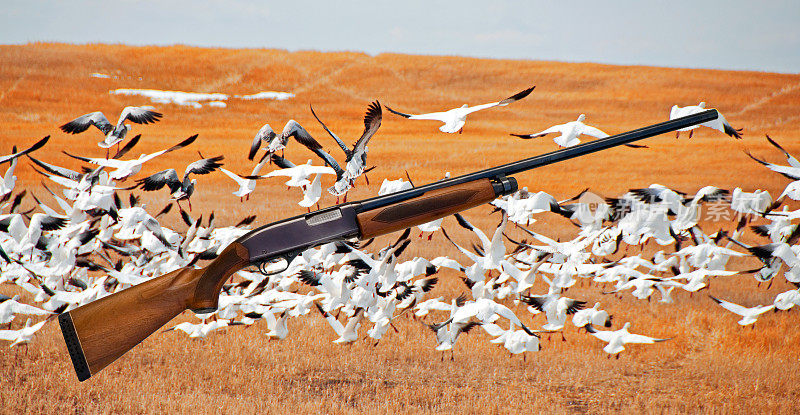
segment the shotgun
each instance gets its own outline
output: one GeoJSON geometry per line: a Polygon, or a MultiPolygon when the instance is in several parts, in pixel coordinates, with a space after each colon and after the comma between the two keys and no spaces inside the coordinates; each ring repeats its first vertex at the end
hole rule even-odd
{"type": "Polygon", "coordinates": [[[717,119],[718,111],[711,109],[703,112],[480,171],[391,194],[338,205],[265,225],[251,231],[230,244],[204,268],[183,268],[107,296],[59,315],[60,326],[78,379],[84,381],[120,357],[186,309],[199,313],[207,313],[217,309],[219,295],[225,281],[238,270],[255,265],[264,273],[271,273],[266,264],[285,271],[293,259],[307,249],[332,242],[355,238],[367,239],[428,222],[489,202],[500,196],[514,193],[518,188],[516,180],[509,175],[717,119]]]}

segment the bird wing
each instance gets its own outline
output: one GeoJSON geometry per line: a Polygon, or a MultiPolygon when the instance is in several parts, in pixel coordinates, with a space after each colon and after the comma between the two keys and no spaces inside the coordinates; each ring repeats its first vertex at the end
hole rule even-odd
{"type": "Polygon", "coordinates": [[[587,125],[584,124],[581,130],[581,133],[584,134],[592,136],[598,138],[604,138],[609,136],[608,134],[602,131],[597,128],[587,125]]]}
{"type": "Polygon", "coordinates": [[[796,168],[800,168],[800,162],[796,158],[791,155],[782,147],[776,142],[769,137],[769,135],[766,135],[766,139],[774,146],[784,153],[787,158],[787,160],[791,166],[796,168]]]}
{"type": "Polygon", "coordinates": [[[262,142],[269,142],[277,135],[269,124],[264,124],[254,137],[252,142],[248,156],[248,160],[253,160],[256,153],[260,147],[262,142]]]}
{"type": "Polygon", "coordinates": [[[60,129],[66,133],[77,134],[86,131],[89,127],[93,125],[106,134],[112,131],[113,127],[103,113],[98,111],[83,115],[61,126],[60,129]]]}
{"type": "Polygon", "coordinates": [[[156,173],[150,176],[137,180],[137,185],[141,185],[141,188],[146,191],[152,191],[160,189],[166,185],[171,189],[175,189],[180,188],[181,182],[175,170],[173,169],[168,169],[156,173]]]}
{"type": "Polygon", "coordinates": [[[163,115],[153,110],[152,107],[140,107],[130,106],[124,108],[121,114],[117,124],[118,125],[122,124],[125,120],[129,120],[135,123],[143,124],[156,123],[163,115]]]}
{"type": "Polygon", "coordinates": [[[138,134],[132,138],[126,145],[119,149],[115,155],[110,158],[114,159],[118,159],[122,157],[130,151],[133,147],[137,145],[141,137],[141,134],[138,134]]]}
{"type": "MultiPolygon", "coordinates": [[[[309,105],[311,110],[312,114],[315,118],[322,126],[325,131],[334,139],[343,151],[348,158],[350,155],[351,151],[341,139],[327,127],[325,123],[318,117],[313,109],[313,106],[309,105]]],[[[308,145],[305,146],[310,148],[308,145]]],[[[366,117],[365,122],[366,124],[366,117]]]]}
{"type": "Polygon", "coordinates": [[[51,312],[37,307],[22,303],[17,302],[12,305],[12,312],[16,314],[20,314],[39,315],[51,314],[51,312]]]}
{"type": "Polygon", "coordinates": [[[112,159],[98,158],[89,158],[81,156],[74,155],[66,151],[62,151],[62,153],[68,156],[91,164],[113,168],[119,168],[125,165],[127,163],[124,161],[112,159]]]}
{"type": "Polygon", "coordinates": [[[746,150],[746,154],[751,158],[757,162],[778,173],[790,179],[795,180],[800,180],[800,168],[791,166],[784,166],[773,164],[757,158],[748,152],[746,150]]]}
{"type": "Polygon", "coordinates": [[[207,174],[212,172],[218,169],[223,164],[219,163],[224,159],[224,156],[217,156],[215,157],[207,158],[195,161],[187,166],[184,175],[184,179],[190,174],[207,174]]]}
{"type": "Polygon", "coordinates": [[[244,178],[226,169],[222,168],[220,168],[221,171],[235,181],[237,184],[241,186],[249,180],[244,178]]]}
{"type": "Polygon", "coordinates": [[[15,152],[9,155],[0,156],[0,165],[15,159],[20,156],[26,154],[30,153],[42,147],[49,140],[50,136],[49,135],[38,141],[32,146],[27,149],[23,150],[19,152],[15,152]]]}
{"type": "Polygon", "coordinates": [[[437,120],[446,123],[452,118],[449,113],[449,111],[443,112],[438,112],[422,114],[408,114],[404,113],[394,110],[385,104],[384,106],[389,111],[393,113],[404,117],[409,119],[420,120],[437,120]]]}
{"type": "Polygon", "coordinates": [[[749,309],[740,305],[719,299],[709,295],[710,298],[716,302],[725,309],[739,315],[743,316],[749,314],[749,309]]]}
{"type": "Polygon", "coordinates": [[[28,158],[32,160],[36,164],[49,173],[75,181],[80,181],[82,175],[80,173],[61,167],[46,163],[32,157],[28,154],[28,158]]]}
{"type": "Polygon", "coordinates": [[[143,155],[139,158],[139,162],[143,164],[143,163],[161,155],[183,148],[193,143],[197,138],[199,134],[196,134],[186,139],[171,147],[151,154],[143,155]]]}
{"type": "Polygon", "coordinates": [[[622,341],[625,343],[634,343],[651,344],[657,342],[665,341],[669,339],[663,339],[650,337],[642,335],[628,333],[623,336],[622,341]]]}
{"type": "Polygon", "coordinates": [[[284,169],[296,167],[296,165],[290,161],[276,154],[272,154],[270,158],[273,163],[280,168],[284,169]]]}
{"type": "Polygon", "coordinates": [[[497,102],[490,103],[473,106],[466,108],[466,112],[467,114],[481,110],[486,109],[497,106],[505,106],[518,100],[522,99],[526,97],[531,93],[535,86],[529,88],[507,98],[497,102]]]}
{"type": "Polygon", "coordinates": [[[382,116],[381,104],[376,100],[370,104],[364,117],[364,122],[365,128],[360,138],[356,142],[353,147],[352,154],[359,154],[363,152],[368,142],[381,126],[382,116]]]}
{"type": "MultiPolygon", "coordinates": [[[[306,132],[306,134],[295,135],[295,140],[319,156],[320,158],[324,160],[327,165],[334,169],[338,178],[344,174],[344,171],[339,164],[330,154],[323,150],[321,145],[311,135],[306,132]]],[[[345,145],[326,128],[318,118],[317,119],[330,134],[335,138],[347,155],[350,151],[345,145]]]]}
{"type": "Polygon", "coordinates": [[[586,330],[593,336],[607,343],[611,343],[615,337],[615,331],[601,331],[595,329],[590,325],[585,326],[586,330]]]}
{"type": "MultiPolygon", "coordinates": [[[[555,133],[562,133],[562,128],[565,126],[562,124],[563,125],[558,125],[552,126],[540,132],[528,135],[527,138],[536,138],[544,136],[548,134],[555,133]]],[[[525,138],[527,137],[522,137],[518,135],[517,136],[521,138],[525,138]]]]}

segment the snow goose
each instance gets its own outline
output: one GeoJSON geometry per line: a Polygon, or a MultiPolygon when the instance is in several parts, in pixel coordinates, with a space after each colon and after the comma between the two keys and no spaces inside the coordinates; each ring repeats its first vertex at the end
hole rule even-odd
{"type": "MultiPolygon", "coordinates": [[[[560,147],[569,147],[580,144],[579,137],[584,134],[599,138],[604,138],[610,136],[597,128],[582,123],[586,119],[586,114],[580,114],[576,121],[568,122],[564,124],[556,125],[550,127],[540,132],[532,134],[517,134],[511,133],[510,135],[524,139],[528,139],[542,137],[548,134],[555,133],[561,134],[553,138],[554,142],[560,147]]],[[[647,147],[646,146],[630,144],[626,144],[626,146],[637,148],[647,147]]]]}
{"type": "Polygon", "coordinates": [[[332,343],[341,344],[351,344],[358,339],[358,331],[361,321],[365,315],[365,309],[360,307],[356,309],[354,314],[348,321],[346,325],[342,325],[336,318],[329,313],[323,310],[319,305],[315,303],[319,311],[334,330],[339,337],[332,343]]]}
{"type": "Polygon", "coordinates": [[[18,301],[20,297],[19,295],[15,295],[14,297],[0,302],[0,324],[8,324],[10,329],[11,323],[15,317],[16,314],[41,315],[51,314],[50,312],[27,304],[21,303],[18,301]]]}
{"type": "Polygon", "coordinates": [[[248,155],[248,160],[253,160],[258,150],[262,144],[262,142],[267,144],[269,147],[269,143],[275,138],[276,134],[272,128],[269,124],[264,124],[259,130],[255,136],[252,142],[248,155]]]}
{"type": "Polygon", "coordinates": [[[123,140],[130,129],[130,125],[124,123],[128,120],[135,123],[146,124],[157,122],[163,115],[157,112],[151,107],[140,107],[128,106],[123,109],[118,120],[116,125],[112,125],[103,113],[98,111],[83,115],[61,126],[61,130],[70,134],[77,134],[86,131],[90,126],[94,126],[105,134],[104,139],[98,143],[99,147],[107,149],[106,158],[108,158],[108,149],[123,140]]]}
{"type": "Polygon", "coordinates": [[[607,343],[603,350],[610,355],[616,355],[619,359],[619,353],[625,350],[624,345],[628,343],[651,344],[668,340],[666,339],[655,338],[636,334],[629,333],[630,322],[626,322],[622,329],[614,331],[601,331],[597,330],[590,324],[585,326],[585,329],[593,336],[607,343]]]}
{"type": "Polygon", "coordinates": [[[12,341],[9,347],[13,347],[22,344],[27,344],[32,340],[35,333],[43,327],[47,320],[43,321],[31,326],[31,319],[28,318],[24,327],[18,330],[0,330],[0,340],[12,341]]]}
{"type": "Polygon", "coordinates": [[[408,119],[417,120],[436,120],[445,123],[438,129],[445,133],[461,133],[467,117],[470,114],[477,111],[494,107],[505,106],[528,96],[536,86],[534,86],[500,101],[474,106],[469,106],[465,104],[458,108],[451,109],[447,111],[413,115],[393,110],[390,106],[385,106],[388,111],[408,119]]]}
{"type": "Polygon", "coordinates": [[[190,198],[194,191],[196,183],[196,179],[190,179],[190,174],[209,174],[223,165],[219,162],[224,159],[224,155],[215,157],[202,159],[189,164],[186,168],[182,180],[179,177],[175,169],[169,169],[161,171],[142,179],[136,181],[136,187],[140,187],[146,191],[156,191],[166,186],[170,189],[171,197],[182,210],[179,201],[186,200],[191,211],[191,203],[190,198]]]}
{"type": "Polygon", "coordinates": [[[575,326],[579,328],[585,327],[588,323],[597,326],[611,327],[612,317],[604,310],[599,309],[601,303],[597,302],[592,308],[585,309],[577,311],[573,316],[572,321],[575,326]]]}
{"type": "MultiPolygon", "coordinates": [[[[335,140],[346,156],[345,165],[340,177],[337,169],[337,183],[327,190],[332,194],[338,196],[345,193],[354,183],[357,178],[365,172],[368,149],[367,144],[379,129],[382,121],[382,111],[379,101],[374,101],[368,107],[363,119],[364,127],[362,134],[351,149],[335,134],[322,122],[311,106],[311,112],[329,135],[335,140]]],[[[336,170],[333,163],[326,159],[329,165],[336,170]]],[[[367,185],[369,182],[365,175],[367,185]]]]}
{"type": "Polygon", "coordinates": [[[742,317],[738,322],[739,325],[744,326],[754,324],[760,315],[775,308],[775,304],[773,304],[762,306],[746,307],[733,303],[719,299],[710,295],[709,296],[710,298],[721,306],[721,307],[742,317]]]}
{"type": "MultiPolygon", "coordinates": [[[[737,139],[742,139],[741,133],[742,129],[734,129],[720,112],[717,119],[701,124],[700,125],[718,130],[728,135],[737,139]]],[[[670,120],[679,118],[699,113],[706,111],[706,102],[701,102],[695,106],[680,107],[674,104],[670,111],[670,120]]],[[[676,138],[679,137],[681,131],[689,131],[689,138],[693,137],[692,136],[693,129],[697,128],[699,125],[690,126],[676,131],[676,138]]]]}
{"type": "MultiPolygon", "coordinates": [[[[235,181],[240,188],[233,192],[234,195],[240,197],[240,202],[244,202],[244,200],[249,200],[249,196],[254,190],[256,186],[256,180],[240,176],[222,167],[219,169],[226,175],[235,181]]],[[[265,165],[269,162],[270,158],[264,158],[256,164],[249,176],[257,176],[265,165]]]]}
{"type": "MultiPolygon", "coordinates": [[[[518,137],[524,140],[546,136],[548,134],[558,133],[561,134],[552,139],[560,147],[571,147],[582,142],[577,138],[584,134],[599,138],[605,138],[609,135],[594,127],[582,123],[586,118],[586,114],[581,114],[576,121],[571,121],[565,124],[555,125],[551,127],[534,134],[515,134],[511,133],[514,137],[518,137]]],[[[627,146],[638,147],[644,147],[638,145],[626,144],[627,146]]]]}
{"type": "MultiPolygon", "coordinates": [[[[115,157],[110,159],[90,158],[73,155],[65,151],[64,153],[71,157],[96,165],[103,166],[109,169],[115,169],[109,173],[109,177],[114,180],[118,180],[123,181],[129,177],[136,174],[140,171],[143,164],[159,156],[185,147],[193,143],[199,135],[196,134],[169,148],[150,154],[141,154],[137,159],[127,160],[119,160],[115,157]]],[[[136,135],[133,140],[137,140],[141,135],[136,135]]]]}

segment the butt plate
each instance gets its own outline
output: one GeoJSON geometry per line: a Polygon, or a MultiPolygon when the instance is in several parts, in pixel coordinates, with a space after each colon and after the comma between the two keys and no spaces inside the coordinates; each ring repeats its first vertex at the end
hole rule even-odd
{"type": "Polygon", "coordinates": [[[58,318],[63,336],[72,362],[79,381],[86,381],[91,375],[91,374],[76,331],[69,312],[61,313],[58,318]]]}

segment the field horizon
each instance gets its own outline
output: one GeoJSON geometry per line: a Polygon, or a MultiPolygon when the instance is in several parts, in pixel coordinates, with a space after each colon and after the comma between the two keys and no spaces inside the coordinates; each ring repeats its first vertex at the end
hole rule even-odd
{"type": "MultiPolygon", "coordinates": [[[[361,179],[347,198],[354,201],[376,195],[382,180],[410,177],[418,184],[479,170],[558,149],[550,137],[519,141],[508,133],[531,133],[587,115],[586,122],[612,135],[667,120],[672,105],[695,105],[702,101],[719,110],[734,127],[745,129],[740,141],[708,128],[644,140],[647,149],[616,148],[516,175],[520,186],[565,200],[586,189],[609,198],[656,183],[692,194],[705,185],[748,191],[767,190],[775,199],[790,181],[750,159],[746,153],[783,165],[786,158],[764,139],[767,134],[792,154],[800,155],[800,74],[412,55],[163,46],[38,43],[0,46],[0,155],[50,135],[50,142],[33,157],[76,170],[82,165],[61,151],[102,158],[97,130],[71,136],[57,127],[87,112],[101,111],[113,122],[125,105],[152,105],[165,117],[153,125],[134,125],[129,137],[141,133],[143,138],[129,157],[166,148],[191,135],[199,134],[196,144],[146,164],[135,179],[171,167],[179,171],[202,155],[225,155],[225,168],[246,175],[254,164],[245,158],[254,135],[265,122],[278,131],[290,118],[298,121],[339,160],[336,145],[311,115],[309,105],[349,145],[361,134],[366,106],[376,100],[402,112],[419,113],[497,101],[535,84],[535,90],[524,100],[470,115],[462,134],[442,134],[436,121],[409,121],[384,110],[382,127],[369,145],[369,185],[361,179]],[[122,88],[226,94],[225,108],[157,103],[144,97],[108,93],[122,88]],[[266,90],[295,94],[287,100],[241,99],[266,90]]],[[[422,323],[402,316],[377,347],[363,341],[344,348],[331,343],[335,336],[317,314],[290,321],[290,336],[281,342],[266,342],[266,324],[231,328],[198,341],[172,332],[155,334],[90,380],[78,383],[56,322],[47,323],[28,347],[10,349],[0,343],[0,413],[276,413],[601,413],[616,412],[667,413],[796,412],[800,398],[800,343],[797,309],[764,315],[752,329],[738,327],[735,316],[708,299],[708,293],[748,306],[771,303],[775,295],[792,287],[782,276],[767,288],[744,274],[712,280],[709,291],[676,294],[674,305],[604,294],[604,287],[582,284],[569,289],[569,295],[592,304],[598,300],[615,318],[615,329],[631,321],[631,331],[671,340],[654,345],[632,345],[617,359],[607,359],[600,342],[568,325],[563,342],[558,335],[543,338],[543,351],[513,358],[480,330],[460,339],[452,361],[440,358],[433,335],[422,323]]],[[[257,214],[256,225],[307,212],[297,204],[303,195],[277,181],[263,180],[246,203],[231,194],[237,187],[226,175],[199,176],[191,216],[215,212],[219,226],[233,225],[246,215],[257,214]]],[[[23,208],[35,208],[30,192],[49,205],[54,202],[42,185],[45,181],[24,159],[17,167],[17,191],[29,190],[23,208]]],[[[429,240],[415,237],[402,260],[443,255],[466,261],[439,233],[429,240]]],[[[579,230],[564,218],[543,213],[530,228],[554,238],[574,238],[579,230]]],[[[429,297],[453,298],[466,290],[455,272],[441,272],[439,284],[429,297]]],[[[493,231],[500,217],[486,205],[465,212],[466,217],[486,232],[493,231]]],[[[152,215],[169,202],[166,192],[138,192],[152,215]]],[[[292,141],[285,156],[298,165],[316,156],[292,141]]],[[[448,217],[443,225],[459,242],[470,243],[470,235],[448,217]]],[[[703,222],[706,233],[733,229],[732,220],[703,222]]],[[[521,306],[506,301],[533,328],[544,323],[521,306]]],[[[33,297],[12,284],[1,284],[0,294],[19,295],[30,304],[33,297]]],[[[186,230],[175,208],[161,222],[178,230],[186,230]]],[[[750,269],[760,264],[755,258],[732,259],[732,269],[750,269]]],[[[751,243],[767,243],[750,231],[742,238],[751,243]]],[[[320,207],[336,204],[334,196],[324,194],[320,207]]],[[[195,318],[188,311],[167,326],[195,318]]],[[[376,250],[397,235],[377,239],[376,250]]]]}

